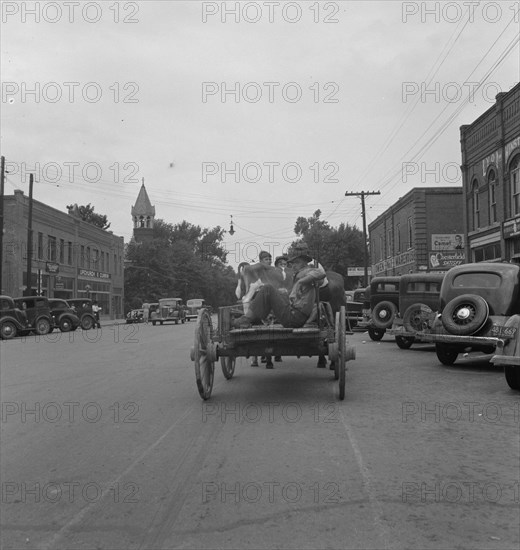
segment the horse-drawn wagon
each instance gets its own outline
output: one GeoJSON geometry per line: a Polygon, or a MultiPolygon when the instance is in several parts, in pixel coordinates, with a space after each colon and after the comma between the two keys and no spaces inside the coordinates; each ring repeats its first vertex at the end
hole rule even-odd
{"type": "Polygon", "coordinates": [[[331,306],[326,302],[318,302],[317,307],[318,314],[314,322],[299,328],[287,328],[279,324],[255,325],[250,328],[233,328],[233,320],[241,316],[243,312],[241,304],[219,308],[217,327],[213,327],[211,315],[206,309],[202,309],[199,313],[195,330],[194,346],[191,350],[191,358],[195,365],[196,378],[198,390],[202,399],[207,400],[211,395],[214,377],[215,363],[220,360],[223,376],[229,380],[233,377],[237,357],[261,356],[261,355],[302,357],[307,356],[328,356],[331,363],[330,369],[334,371],[334,378],[338,380],[340,401],[344,399],[346,382],[346,362],[355,358],[355,348],[346,342],[346,327],[345,306],[341,307],[334,317],[331,306]]]}

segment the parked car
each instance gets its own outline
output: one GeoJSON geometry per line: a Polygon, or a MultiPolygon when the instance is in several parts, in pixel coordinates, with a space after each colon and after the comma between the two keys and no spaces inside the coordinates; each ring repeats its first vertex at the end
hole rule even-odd
{"type": "Polygon", "coordinates": [[[49,299],[49,305],[53,319],[53,328],[58,327],[63,332],[75,331],[80,325],[80,320],[74,311],[70,306],[67,301],[60,299],[49,299]]]}
{"type": "Polygon", "coordinates": [[[345,291],[346,307],[346,316],[347,326],[351,329],[355,328],[360,323],[364,321],[363,312],[363,302],[356,299],[356,291],[345,291]]]}
{"type": "Polygon", "coordinates": [[[195,298],[193,299],[189,299],[186,304],[186,320],[189,321],[192,319],[197,319],[199,310],[203,308],[208,309],[212,313],[212,308],[208,305],[204,299],[200,298],[195,298]]]}
{"type": "Polygon", "coordinates": [[[371,317],[370,294],[370,285],[364,288],[356,289],[354,292],[354,301],[361,302],[362,304],[362,320],[358,322],[357,327],[359,328],[368,329],[370,323],[371,317]]]}
{"type": "Polygon", "coordinates": [[[176,324],[185,322],[186,318],[186,311],[181,298],[164,298],[159,300],[159,303],[155,318],[152,318],[152,325],[156,325],[157,321],[161,326],[165,322],[173,321],[176,324]]]}
{"type": "Polygon", "coordinates": [[[503,366],[506,380],[511,389],[520,390],[520,315],[514,315],[508,319],[505,325],[504,331],[508,330],[509,336],[508,341],[503,345],[499,342],[496,349],[496,354],[492,357],[491,362],[497,366],[503,366]]]}
{"type": "Polygon", "coordinates": [[[17,306],[12,298],[8,296],[0,296],[0,338],[6,340],[14,338],[17,334],[22,333],[30,328],[28,325],[28,319],[26,313],[17,306]]]}
{"type": "Polygon", "coordinates": [[[149,319],[150,321],[157,318],[157,313],[159,305],[158,303],[150,303],[149,306],[149,319]]]}
{"type": "Polygon", "coordinates": [[[126,317],[126,323],[129,324],[136,323],[140,323],[144,322],[144,309],[134,309],[134,310],[129,311],[126,317]]]}
{"type": "Polygon", "coordinates": [[[510,347],[510,341],[517,339],[519,330],[514,321],[520,313],[520,265],[505,263],[490,263],[482,262],[457,266],[450,269],[446,274],[442,284],[440,298],[440,313],[435,320],[431,330],[418,333],[421,339],[435,343],[437,356],[441,363],[448,365],[454,364],[459,354],[467,350],[480,351],[489,355],[497,350],[516,348],[516,343],[510,347]]]}
{"type": "Polygon", "coordinates": [[[95,317],[92,308],[92,300],[85,298],[74,298],[72,299],[68,299],[67,301],[78,317],[80,321],[80,325],[83,330],[89,330],[95,327],[95,317]]]}
{"type": "Polygon", "coordinates": [[[436,313],[439,309],[441,285],[445,274],[444,272],[431,272],[429,273],[415,273],[402,275],[399,284],[399,300],[398,313],[395,317],[391,328],[388,333],[394,335],[396,343],[401,349],[409,349],[415,341],[419,341],[418,332],[432,327],[436,313]]]}
{"type": "Polygon", "coordinates": [[[49,302],[47,298],[42,296],[26,296],[13,299],[18,308],[24,311],[27,316],[28,322],[27,329],[20,333],[34,332],[39,335],[44,335],[49,333],[54,327],[54,322],[49,305],[49,302]]]}
{"type": "Polygon", "coordinates": [[[371,318],[368,327],[368,332],[371,339],[377,341],[382,339],[387,329],[391,327],[399,307],[399,288],[400,276],[381,276],[372,278],[370,285],[370,298],[371,318]]]}

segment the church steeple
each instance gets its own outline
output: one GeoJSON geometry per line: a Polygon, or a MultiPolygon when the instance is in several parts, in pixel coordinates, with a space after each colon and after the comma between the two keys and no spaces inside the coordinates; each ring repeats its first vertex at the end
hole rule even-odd
{"type": "Polygon", "coordinates": [[[155,214],[155,208],[151,203],[144,184],[144,178],[135,204],[130,211],[133,219],[134,229],[134,237],[137,242],[141,242],[150,241],[153,237],[153,229],[155,214]]]}

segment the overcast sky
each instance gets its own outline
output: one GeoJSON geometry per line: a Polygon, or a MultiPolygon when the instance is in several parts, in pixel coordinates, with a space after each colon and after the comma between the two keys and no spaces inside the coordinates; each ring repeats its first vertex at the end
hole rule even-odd
{"type": "Polygon", "coordinates": [[[180,1],[107,2],[2,2],[1,65],[1,153],[7,160],[6,195],[18,188],[28,193],[28,172],[35,172],[34,198],[66,212],[68,203],[92,204],[99,213],[107,215],[114,233],[129,240],[132,234],[131,208],[137,197],[143,178],[157,217],[174,224],[183,220],[205,227],[228,227],[233,214],[235,236],[225,235],[232,266],[271,244],[274,255],[295,238],[293,230],[297,216],[310,217],[317,208],[333,227],[344,221],[362,227],[360,199],[344,196],[346,191],[381,191],[380,195],[367,198],[368,224],[413,187],[461,185],[459,127],[472,122],[493,105],[497,92],[510,90],[519,80],[520,66],[518,2],[397,2],[385,1],[218,2],[180,1]]]}

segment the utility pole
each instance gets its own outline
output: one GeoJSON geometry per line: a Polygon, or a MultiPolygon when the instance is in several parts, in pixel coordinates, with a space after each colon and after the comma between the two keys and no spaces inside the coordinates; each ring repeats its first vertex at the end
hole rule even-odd
{"type": "Polygon", "coordinates": [[[0,294],[3,294],[2,290],[3,278],[2,280],[3,266],[3,257],[4,253],[3,248],[4,218],[4,207],[5,167],[5,157],[1,155],[0,176],[0,294]]]}
{"type": "Polygon", "coordinates": [[[361,196],[362,211],[363,231],[364,255],[364,287],[368,286],[368,260],[367,237],[366,221],[365,202],[365,196],[374,195],[380,195],[380,191],[370,191],[368,192],[363,191],[359,192],[346,192],[345,196],[361,196]]]}
{"type": "Polygon", "coordinates": [[[27,271],[26,288],[24,294],[26,296],[32,296],[32,264],[33,244],[32,227],[33,191],[33,181],[34,177],[33,174],[30,174],[29,189],[29,204],[28,221],[27,244],[27,262],[26,273],[27,271]]]}

